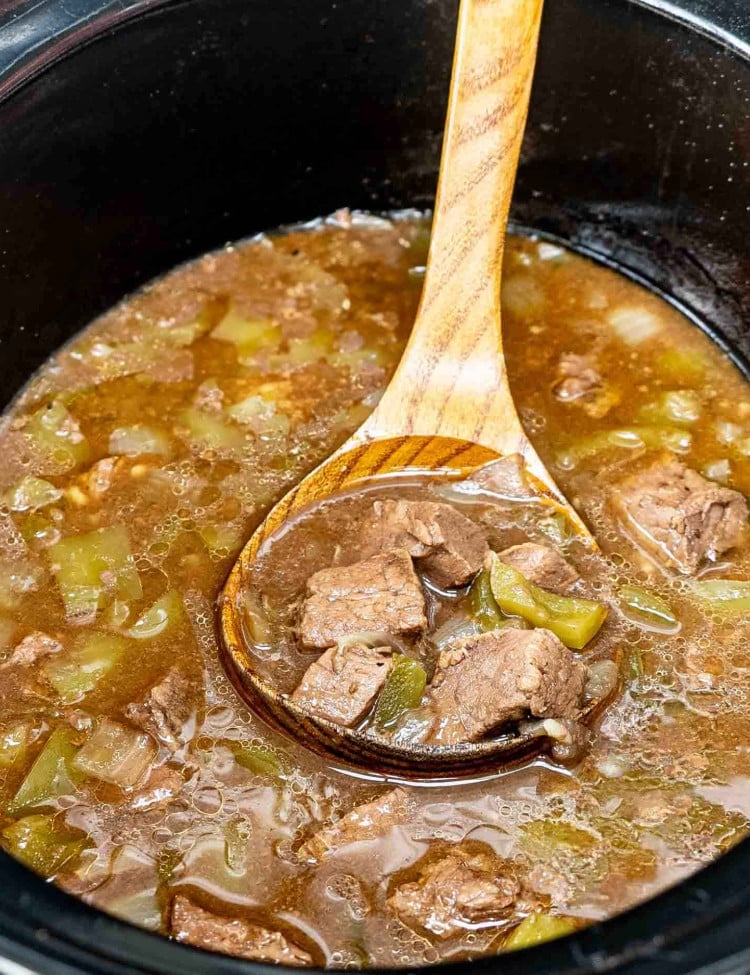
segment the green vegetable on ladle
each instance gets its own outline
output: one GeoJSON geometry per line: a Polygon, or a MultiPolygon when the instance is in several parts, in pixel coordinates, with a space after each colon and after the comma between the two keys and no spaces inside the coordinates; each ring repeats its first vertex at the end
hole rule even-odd
{"type": "Polygon", "coordinates": [[[426,671],[418,661],[404,655],[395,655],[393,668],[385,682],[377,701],[373,717],[374,728],[379,732],[386,731],[393,727],[404,712],[419,706],[427,681],[426,671]]]}
{"type": "Polygon", "coordinates": [[[517,570],[505,564],[493,552],[491,570],[491,589],[499,607],[505,614],[520,616],[534,626],[546,628],[552,632],[568,647],[580,650],[596,635],[607,616],[607,610],[601,603],[582,598],[558,595],[547,591],[530,582],[517,570]]]}
{"type": "Polygon", "coordinates": [[[489,571],[482,569],[476,577],[469,592],[468,601],[470,614],[484,632],[502,627],[504,619],[493,594],[489,571]]]}

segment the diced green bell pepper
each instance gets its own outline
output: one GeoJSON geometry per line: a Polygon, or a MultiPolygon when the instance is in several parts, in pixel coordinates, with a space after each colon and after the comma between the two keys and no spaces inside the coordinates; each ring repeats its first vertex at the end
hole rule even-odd
{"type": "Polygon", "coordinates": [[[110,598],[137,599],[142,595],[141,583],[131,551],[127,532],[124,526],[117,525],[66,538],[49,547],[48,556],[64,602],[67,617],[71,622],[89,622],[110,598]]]}
{"type": "Polygon", "coordinates": [[[574,919],[541,913],[534,913],[526,917],[511,933],[502,946],[504,951],[512,951],[530,947],[571,934],[577,930],[579,925],[574,919]]]}
{"type": "Polygon", "coordinates": [[[54,730],[35,760],[8,807],[8,811],[12,813],[25,809],[41,806],[60,796],[74,793],[78,784],[83,778],[71,764],[78,751],[75,741],[75,732],[70,727],[61,727],[54,730]]]}
{"type": "Polygon", "coordinates": [[[536,627],[542,627],[551,631],[568,647],[580,650],[597,634],[607,615],[606,607],[597,602],[577,597],[563,596],[549,592],[533,584],[514,568],[505,564],[493,553],[491,572],[491,589],[499,607],[505,614],[520,616],[536,627]]]}
{"type": "Polygon", "coordinates": [[[288,776],[288,761],[284,755],[266,744],[259,742],[244,746],[239,746],[234,749],[234,755],[237,763],[259,777],[282,781],[288,776]]]}
{"type": "Polygon", "coordinates": [[[58,401],[54,401],[31,415],[22,432],[28,437],[32,445],[41,449],[44,456],[48,458],[56,465],[67,471],[71,471],[78,467],[89,459],[90,451],[88,443],[81,433],[77,423],[63,404],[58,401]]]}
{"type": "Polygon", "coordinates": [[[707,609],[723,617],[730,618],[750,614],[750,581],[717,579],[709,579],[693,582],[690,587],[692,594],[699,600],[704,603],[707,609]]]}
{"type": "Polygon", "coordinates": [[[5,493],[5,498],[11,510],[19,512],[33,511],[56,502],[62,497],[63,492],[48,481],[32,475],[27,475],[5,493]]]}
{"type": "Polygon", "coordinates": [[[427,681],[427,675],[422,665],[416,660],[404,655],[395,655],[393,668],[385,682],[376,702],[373,718],[373,725],[378,732],[384,732],[393,727],[404,712],[419,706],[427,681]]]}
{"type": "Polygon", "coordinates": [[[668,603],[658,595],[642,588],[630,585],[621,586],[618,594],[624,606],[623,613],[627,619],[641,626],[667,634],[676,633],[680,628],[680,623],[668,603]]]}
{"type": "Polygon", "coordinates": [[[79,855],[89,844],[88,838],[82,832],[59,827],[55,816],[38,814],[25,817],[5,827],[2,831],[2,845],[11,854],[27,866],[43,876],[49,878],[55,875],[67,863],[79,855]]]}
{"type": "Polygon", "coordinates": [[[170,590],[144,612],[127,632],[128,637],[141,640],[155,638],[177,623],[183,615],[183,599],[176,590],[170,590]]]}
{"type": "Polygon", "coordinates": [[[98,683],[120,662],[128,647],[128,641],[123,637],[115,634],[94,632],[81,635],[75,647],[58,654],[46,661],[42,667],[45,677],[57,692],[62,703],[67,704],[75,703],[95,688],[98,683]]]}
{"type": "Polygon", "coordinates": [[[180,414],[179,423],[187,429],[191,438],[202,443],[211,448],[216,449],[241,450],[245,443],[245,435],[242,430],[237,427],[225,423],[221,418],[196,409],[187,409],[180,414]]]}

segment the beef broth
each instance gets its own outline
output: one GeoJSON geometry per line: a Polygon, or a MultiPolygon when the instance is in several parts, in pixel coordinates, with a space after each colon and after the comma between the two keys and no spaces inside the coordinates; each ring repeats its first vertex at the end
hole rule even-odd
{"type": "Polygon", "coordinates": [[[419,299],[430,225],[415,213],[372,218],[343,212],[315,224],[233,245],[175,270],[93,323],[41,369],[6,413],[0,436],[0,842],[8,852],[84,901],[136,924],[203,948],[290,965],[407,967],[495,954],[611,916],[688,875],[748,834],[750,812],[749,687],[750,543],[744,530],[750,481],[750,387],[727,358],[676,310],[635,283],[548,242],[511,237],[506,248],[503,293],[504,337],[510,380],[524,425],[547,467],[593,528],[604,554],[592,557],[511,457],[485,468],[467,488],[409,483],[365,502],[380,534],[375,545],[346,532],[362,498],[337,508],[328,534],[302,524],[269,582],[272,600],[248,600],[247,637],[265,674],[348,725],[368,720],[384,734],[411,741],[450,728],[491,735],[500,715],[554,741],[553,755],[496,778],[401,786],[344,770],[268,729],[239,699],[219,663],[214,614],[217,593],[240,548],[271,505],[350,434],[375,406],[403,350],[419,299]],[[312,587],[310,596],[331,593],[348,613],[353,592],[367,591],[349,568],[376,560],[368,586],[396,571],[408,612],[387,597],[389,641],[313,626],[307,646],[296,637],[299,616],[314,572],[349,569],[312,587]],[[589,729],[572,719],[577,700],[600,696],[615,680],[619,691],[589,729]],[[413,706],[400,712],[385,689],[398,680],[413,706]],[[435,694],[448,717],[435,729],[428,704],[435,694]]]}

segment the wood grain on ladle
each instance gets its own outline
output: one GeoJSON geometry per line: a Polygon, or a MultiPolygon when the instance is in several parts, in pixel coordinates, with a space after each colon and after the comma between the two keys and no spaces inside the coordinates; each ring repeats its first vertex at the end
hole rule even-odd
{"type": "Polygon", "coordinates": [[[531,88],[543,0],[462,0],[427,274],[417,318],[402,361],[374,413],[335,454],[300,483],[275,506],[244,548],[226,583],[221,602],[222,635],[233,678],[258,713],[315,748],[379,771],[421,776],[509,763],[540,748],[539,738],[531,740],[516,733],[486,741],[450,746],[397,745],[311,715],[276,690],[256,670],[243,638],[243,605],[254,560],[262,546],[295,512],[373,476],[404,470],[441,471],[462,476],[501,455],[520,454],[547,497],[564,507],[571,521],[583,534],[587,532],[577,513],[565,502],[522,429],[509,388],[502,348],[500,309],[500,285],[505,231],[531,88]]]}

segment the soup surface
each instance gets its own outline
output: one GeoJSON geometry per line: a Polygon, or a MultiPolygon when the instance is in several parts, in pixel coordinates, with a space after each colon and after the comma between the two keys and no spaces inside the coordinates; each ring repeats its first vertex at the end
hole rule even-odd
{"type": "MultiPolygon", "coordinates": [[[[268,729],[242,702],[222,669],[215,631],[215,599],[239,549],[274,501],[345,439],[372,411],[400,356],[418,305],[429,229],[415,213],[384,219],[341,213],[313,225],[229,247],[173,272],[96,321],[42,369],[6,414],[0,437],[0,835],[3,848],[95,907],[179,940],[248,958],[345,968],[411,966],[520,948],[610,916],[678,881],[747,835],[750,816],[750,650],[750,545],[743,531],[750,483],[750,389],[728,360],[679,313],[637,285],[547,242],[513,237],[508,241],[503,292],[505,341],[511,381],[525,428],[563,490],[582,512],[603,548],[602,574],[591,571],[564,521],[552,513],[499,526],[489,543],[495,551],[531,541],[555,550],[585,575],[586,595],[607,607],[607,621],[584,655],[618,660],[619,686],[581,751],[539,759],[505,774],[461,781],[394,783],[342,769],[268,729]]],[[[483,602],[462,597],[464,618],[497,610],[487,590],[483,602]]]]}

